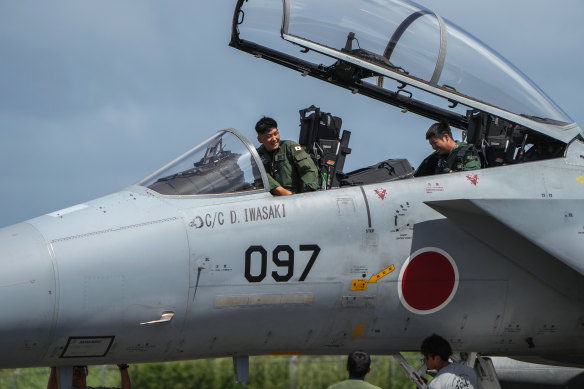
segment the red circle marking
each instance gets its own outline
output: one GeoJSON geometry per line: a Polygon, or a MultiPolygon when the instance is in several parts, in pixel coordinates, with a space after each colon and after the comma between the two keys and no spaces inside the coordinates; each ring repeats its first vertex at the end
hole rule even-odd
{"type": "Polygon", "coordinates": [[[453,263],[443,253],[435,251],[423,251],[411,258],[403,274],[401,281],[401,290],[404,301],[412,308],[419,311],[427,311],[435,309],[446,303],[453,293],[455,288],[456,280],[456,273],[453,263]]]}

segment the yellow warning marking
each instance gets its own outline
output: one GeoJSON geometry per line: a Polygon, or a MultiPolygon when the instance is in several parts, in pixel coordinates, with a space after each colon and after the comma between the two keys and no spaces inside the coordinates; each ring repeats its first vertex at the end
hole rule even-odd
{"type": "Polygon", "coordinates": [[[584,184],[584,179],[582,175],[581,175],[577,178],[577,182],[578,181],[582,184],[584,184]]]}
{"type": "Polygon", "coordinates": [[[353,336],[355,338],[361,338],[366,330],[366,325],[362,324],[357,324],[354,329],[353,336]]]}
{"type": "Polygon", "coordinates": [[[369,280],[360,278],[358,279],[352,279],[351,288],[352,291],[363,291],[367,290],[367,283],[376,283],[380,279],[395,270],[395,265],[391,265],[380,272],[372,276],[369,280]]]}
{"type": "Polygon", "coordinates": [[[368,283],[375,283],[380,279],[395,270],[395,266],[394,265],[390,265],[390,266],[373,276],[369,279],[368,283]]]}
{"type": "Polygon", "coordinates": [[[354,279],[352,280],[351,289],[353,291],[363,291],[367,289],[367,279],[354,279]]]}

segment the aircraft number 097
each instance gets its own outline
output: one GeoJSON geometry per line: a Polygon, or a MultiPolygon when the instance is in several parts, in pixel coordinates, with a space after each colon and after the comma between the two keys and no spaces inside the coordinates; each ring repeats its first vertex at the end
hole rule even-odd
{"type": "MultiPolygon", "coordinates": [[[[248,248],[245,253],[245,278],[250,282],[260,282],[265,279],[267,272],[267,260],[268,254],[266,249],[260,245],[253,245],[248,248]],[[260,263],[260,270],[258,274],[252,274],[252,262],[259,259],[260,263]]],[[[285,282],[290,280],[294,274],[295,256],[295,251],[288,245],[278,245],[272,252],[272,262],[279,268],[271,273],[273,279],[277,282],[285,282]],[[280,274],[280,269],[286,270],[285,274],[280,274]]],[[[299,246],[299,252],[307,251],[312,253],[298,281],[304,281],[311,269],[320,251],[320,246],[313,244],[299,246]]]]}

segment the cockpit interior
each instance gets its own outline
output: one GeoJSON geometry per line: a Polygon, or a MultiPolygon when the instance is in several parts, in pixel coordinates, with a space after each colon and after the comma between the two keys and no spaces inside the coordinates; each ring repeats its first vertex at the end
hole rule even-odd
{"type": "MultiPolygon", "coordinates": [[[[266,0],[239,0],[234,13],[230,45],[240,50],[316,78],[438,122],[447,122],[451,127],[462,131],[462,140],[478,149],[483,169],[563,157],[570,142],[582,139],[579,127],[529,79],[497,53],[469,34],[433,12],[407,0],[377,1],[357,0],[339,3],[334,0],[284,0],[280,3],[266,0]]],[[[264,189],[265,170],[254,157],[255,147],[234,130],[223,130],[139,183],[163,195],[241,193],[264,189]]],[[[389,159],[352,172],[343,172],[345,157],[350,154],[350,132],[342,129],[342,114],[324,112],[314,106],[300,110],[300,133],[298,142],[311,155],[319,170],[323,190],[413,177],[414,169],[406,159],[389,159]]]]}

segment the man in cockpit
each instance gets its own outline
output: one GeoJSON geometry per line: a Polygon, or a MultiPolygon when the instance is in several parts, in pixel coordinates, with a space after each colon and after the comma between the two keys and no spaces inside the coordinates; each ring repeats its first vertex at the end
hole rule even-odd
{"type": "Polygon", "coordinates": [[[274,195],[289,195],[291,194],[319,190],[319,182],[318,171],[312,159],[297,143],[288,140],[280,141],[280,135],[277,126],[277,122],[273,119],[268,117],[264,117],[256,123],[255,127],[258,141],[261,145],[257,150],[268,175],[270,192],[274,195]]]}
{"type": "Polygon", "coordinates": [[[474,146],[453,139],[450,127],[447,122],[433,123],[429,128],[426,134],[426,138],[431,146],[435,151],[422,162],[414,174],[416,177],[460,171],[465,171],[479,169],[481,168],[481,161],[478,152],[474,146]]]}

